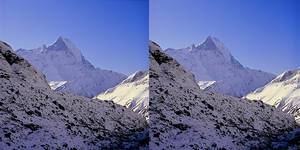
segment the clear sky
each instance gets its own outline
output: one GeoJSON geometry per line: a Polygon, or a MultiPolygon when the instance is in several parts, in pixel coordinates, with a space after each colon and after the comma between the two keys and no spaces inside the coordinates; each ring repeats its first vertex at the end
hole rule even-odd
{"type": "Polygon", "coordinates": [[[72,41],[81,49],[84,56],[95,66],[100,68],[113,70],[127,74],[133,73],[137,70],[143,70],[148,69],[148,52],[149,6],[148,0],[45,0],[1,0],[0,9],[0,40],[6,41],[15,49],[21,48],[30,49],[38,47],[44,44],[52,44],[60,36],[68,38],[72,41]]]}
{"type": "Polygon", "coordinates": [[[215,36],[219,39],[228,47],[235,58],[236,58],[245,66],[270,72],[277,74],[285,70],[300,67],[300,0],[150,0],[150,39],[160,44],[164,49],[169,48],[181,48],[189,46],[194,43],[199,44],[209,35],[215,36]]]}

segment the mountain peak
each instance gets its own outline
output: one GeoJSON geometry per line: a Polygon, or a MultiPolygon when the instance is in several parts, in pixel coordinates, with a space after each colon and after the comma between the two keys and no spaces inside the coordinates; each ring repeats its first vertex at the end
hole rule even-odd
{"type": "Polygon", "coordinates": [[[47,48],[49,49],[52,50],[74,50],[78,49],[72,41],[67,38],[60,36],[59,36],[55,42],[51,45],[47,48]]]}
{"type": "Polygon", "coordinates": [[[72,49],[77,47],[67,38],[65,38],[61,36],[59,36],[55,43],[49,47],[53,47],[54,48],[55,46],[55,49],[65,49],[63,50],[68,49],[72,49]]]}
{"type": "Polygon", "coordinates": [[[231,57],[232,57],[230,52],[218,38],[212,36],[208,36],[203,43],[201,43],[198,47],[197,45],[196,49],[199,50],[216,51],[220,53],[225,57],[229,59],[231,59],[231,57]]]}
{"type": "Polygon", "coordinates": [[[205,39],[208,40],[213,40],[213,38],[216,38],[210,35],[205,39]]]}
{"type": "Polygon", "coordinates": [[[59,36],[57,40],[56,39],[55,43],[48,47],[47,50],[54,51],[66,51],[74,55],[74,56],[77,60],[81,61],[82,59],[81,51],[74,45],[72,41],[67,38],[65,38],[61,36],[59,36]]]}
{"type": "Polygon", "coordinates": [[[212,50],[223,49],[224,47],[222,42],[216,38],[211,36],[208,36],[205,41],[201,44],[200,45],[199,47],[202,49],[208,50],[212,50]]]}
{"type": "Polygon", "coordinates": [[[58,42],[58,40],[62,40],[65,39],[61,36],[59,36],[57,40],[58,42]]]}

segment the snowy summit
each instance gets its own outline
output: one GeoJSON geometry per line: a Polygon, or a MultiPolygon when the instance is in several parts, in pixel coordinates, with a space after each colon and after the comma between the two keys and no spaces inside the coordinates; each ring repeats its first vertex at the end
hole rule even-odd
{"type": "Polygon", "coordinates": [[[224,94],[228,94],[234,96],[241,97],[250,92],[255,90],[255,89],[264,85],[273,79],[275,76],[269,73],[264,72],[257,70],[250,69],[242,65],[233,57],[228,49],[224,45],[221,41],[214,37],[209,36],[204,42],[198,45],[193,45],[189,47],[180,49],[169,48],[164,51],[174,58],[180,63],[189,71],[193,73],[198,81],[216,81],[211,88],[207,88],[211,91],[219,92],[224,94]]]}
{"type": "Polygon", "coordinates": [[[45,45],[39,48],[30,50],[20,49],[15,52],[26,59],[45,75],[48,82],[52,85],[56,85],[53,89],[60,91],[71,93],[87,97],[93,97],[98,94],[116,85],[126,78],[126,76],[120,73],[114,72],[110,70],[105,70],[94,67],[89,61],[85,59],[80,50],[67,38],[59,37],[53,44],[47,47],[45,45]],[[65,84],[56,84],[59,82],[65,84]],[[59,88],[57,85],[61,85],[59,88]]]}

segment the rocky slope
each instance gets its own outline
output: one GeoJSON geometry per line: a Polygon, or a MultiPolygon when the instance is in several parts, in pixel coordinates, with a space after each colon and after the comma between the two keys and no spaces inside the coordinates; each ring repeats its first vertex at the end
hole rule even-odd
{"type": "Polygon", "coordinates": [[[13,53],[11,47],[4,42],[0,42],[0,123],[0,149],[6,150],[19,149],[17,150],[28,149],[99,149],[132,149],[147,148],[147,122],[143,117],[122,106],[106,101],[102,101],[94,100],[62,93],[51,90],[44,76],[33,68],[34,67],[25,60],[13,53]]]}
{"type": "Polygon", "coordinates": [[[179,49],[174,49],[170,48],[165,50],[165,52],[175,59],[181,64],[189,71],[195,75],[196,80],[205,81],[216,81],[213,88],[209,88],[210,91],[214,91],[234,96],[241,97],[248,93],[253,91],[257,88],[263,86],[272,80],[275,76],[269,73],[264,72],[257,70],[250,69],[240,64],[231,54],[229,50],[225,47],[223,43],[216,38],[209,36],[204,42],[198,45],[193,45],[190,47],[179,49]]]}
{"type": "Polygon", "coordinates": [[[131,75],[126,79],[115,87],[110,89],[109,89],[103,93],[99,94],[96,98],[102,100],[111,100],[115,103],[125,106],[130,109],[141,114],[146,117],[147,120],[148,118],[149,98],[149,76],[148,72],[144,71],[139,71],[131,75]]]}
{"type": "Polygon", "coordinates": [[[294,119],[291,115],[286,114],[279,110],[259,101],[251,101],[209,92],[203,92],[199,87],[194,77],[194,75],[184,69],[176,60],[161,52],[161,48],[152,41],[150,44],[150,70],[149,74],[150,92],[150,107],[149,111],[150,129],[150,149],[219,149],[239,149],[243,150],[248,149],[267,149],[271,147],[273,139],[277,136],[296,127],[294,119]]]}
{"type": "Polygon", "coordinates": [[[47,47],[45,45],[39,48],[30,50],[20,49],[16,51],[17,54],[23,57],[31,63],[35,67],[45,75],[48,82],[55,82],[68,81],[64,84],[59,84],[62,86],[54,88],[55,90],[70,93],[87,97],[93,97],[109,88],[113,87],[119,83],[127,77],[122,74],[108,70],[104,70],[94,67],[89,61],[85,59],[81,52],[69,39],[65,38],[59,37],[55,43],[47,47]]]}
{"type": "Polygon", "coordinates": [[[269,83],[263,87],[259,88],[253,92],[247,95],[246,98],[253,100],[260,100],[270,105],[277,107],[285,112],[293,114],[296,118],[297,122],[299,122],[300,123],[300,75],[300,69],[296,69],[294,70],[286,71],[277,77],[269,83]]]}

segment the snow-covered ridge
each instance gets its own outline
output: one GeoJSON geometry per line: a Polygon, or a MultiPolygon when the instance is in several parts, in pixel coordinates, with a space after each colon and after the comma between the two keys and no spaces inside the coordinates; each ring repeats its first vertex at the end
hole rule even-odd
{"type": "Polygon", "coordinates": [[[277,136],[296,127],[296,125],[293,117],[281,111],[259,101],[251,101],[200,90],[199,86],[193,74],[186,70],[173,58],[163,53],[158,45],[150,42],[150,70],[149,74],[150,78],[150,107],[149,111],[150,129],[150,149],[156,150],[157,149],[266,149],[271,146],[271,142],[277,136]]]}
{"type": "Polygon", "coordinates": [[[293,114],[296,118],[299,123],[300,121],[300,69],[299,67],[298,69],[286,71],[277,77],[269,83],[263,87],[259,88],[253,92],[248,94],[249,95],[245,96],[247,99],[256,100],[260,100],[267,104],[275,106],[284,111],[293,114]]]}
{"type": "Polygon", "coordinates": [[[127,77],[126,79],[121,82],[121,83],[126,84],[124,83],[135,82],[140,80],[149,74],[148,73],[147,71],[136,71],[136,72],[127,77]]]}
{"type": "Polygon", "coordinates": [[[198,81],[216,81],[216,84],[210,90],[234,96],[241,97],[250,92],[254,91],[255,89],[264,85],[273,79],[275,76],[269,73],[257,70],[250,69],[242,65],[233,57],[228,49],[224,45],[221,41],[214,37],[209,36],[204,42],[198,45],[194,44],[188,48],[176,49],[169,48],[164,51],[174,58],[180,63],[189,71],[193,73],[198,81]]]}
{"type": "Polygon", "coordinates": [[[126,78],[126,76],[120,73],[114,72],[110,70],[105,70],[94,67],[89,61],[85,59],[80,50],[67,38],[59,37],[52,45],[48,46],[44,45],[39,48],[30,50],[20,49],[15,52],[26,59],[45,75],[48,82],[57,81],[68,81],[60,88],[56,88],[56,90],[83,96],[88,97],[93,97],[97,94],[106,90],[116,85],[126,78]]]}
{"type": "Polygon", "coordinates": [[[148,131],[146,120],[141,116],[124,107],[108,101],[100,101],[67,94],[51,90],[44,76],[33,68],[33,66],[24,59],[13,53],[11,48],[5,43],[0,41],[0,122],[0,149],[6,150],[13,149],[132,149],[147,148],[148,131]]]}
{"type": "Polygon", "coordinates": [[[149,99],[149,76],[148,71],[137,71],[137,72],[129,76],[129,77],[113,88],[108,89],[108,90],[103,93],[99,94],[96,98],[102,100],[111,100],[118,104],[125,106],[136,112],[141,114],[147,119],[148,119],[149,99]]]}

